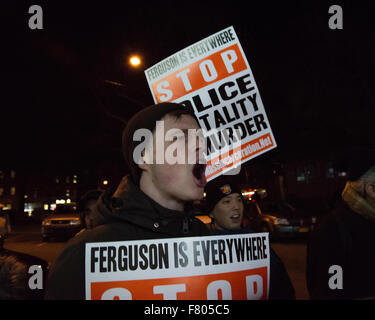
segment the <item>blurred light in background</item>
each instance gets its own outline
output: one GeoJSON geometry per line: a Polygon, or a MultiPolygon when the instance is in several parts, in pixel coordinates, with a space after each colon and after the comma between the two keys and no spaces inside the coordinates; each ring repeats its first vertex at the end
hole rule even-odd
{"type": "Polygon", "coordinates": [[[141,61],[140,57],[136,56],[131,56],[129,62],[130,60],[130,64],[134,67],[138,67],[141,63],[141,61]]]}

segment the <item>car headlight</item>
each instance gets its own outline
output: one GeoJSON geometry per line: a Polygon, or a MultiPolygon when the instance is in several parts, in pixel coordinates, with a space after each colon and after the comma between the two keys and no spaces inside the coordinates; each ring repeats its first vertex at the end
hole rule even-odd
{"type": "Polygon", "coordinates": [[[275,224],[284,225],[288,225],[290,224],[288,220],[289,219],[283,218],[276,218],[274,221],[275,224]]]}
{"type": "Polygon", "coordinates": [[[42,223],[43,226],[46,226],[51,225],[51,221],[49,220],[43,220],[42,223]]]}
{"type": "Polygon", "coordinates": [[[78,218],[75,219],[70,221],[70,225],[79,225],[80,223],[80,219],[78,218]]]}

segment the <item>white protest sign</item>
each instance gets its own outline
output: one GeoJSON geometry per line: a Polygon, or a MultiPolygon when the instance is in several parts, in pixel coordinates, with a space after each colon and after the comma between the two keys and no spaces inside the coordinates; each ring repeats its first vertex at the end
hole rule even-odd
{"type": "Polygon", "coordinates": [[[243,163],[272,149],[277,146],[251,69],[233,27],[229,27],[182,50],[144,71],[155,102],[177,102],[193,108],[207,142],[207,149],[206,158],[207,162],[206,177],[208,181],[238,166],[243,163]]]}
{"type": "Polygon", "coordinates": [[[269,290],[270,255],[268,233],[253,233],[222,236],[192,237],[114,242],[86,243],[85,267],[86,285],[86,299],[98,300],[224,300],[267,299],[269,290]]]}

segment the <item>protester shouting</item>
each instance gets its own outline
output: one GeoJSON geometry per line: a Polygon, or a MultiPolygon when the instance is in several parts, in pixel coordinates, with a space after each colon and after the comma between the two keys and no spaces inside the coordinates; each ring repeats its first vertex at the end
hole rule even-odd
{"type": "Polygon", "coordinates": [[[93,229],[88,230],[73,238],[67,245],[51,269],[47,289],[46,299],[85,299],[85,243],[93,242],[119,241],[208,235],[209,232],[203,223],[191,216],[191,203],[202,198],[205,184],[205,164],[201,163],[203,156],[203,149],[199,136],[194,137],[197,143],[188,143],[187,138],[189,129],[199,131],[199,126],[192,112],[188,109],[178,104],[170,103],[162,103],[145,108],[132,117],[123,132],[123,151],[126,163],[130,171],[130,175],[124,177],[116,190],[107,190],[100,196],[93,214],[93,229]],[[183,161],[171,162],[169,158],[164,161],[155,161],[168,157],[167,152],[173,143],[177,150],[183,150],[183,161]],[[170,139],[164,141],[164,132],[161,141],[156,132],[161,126],[165,132],[172,133],[170,139]],[[151,138],[142,135],[146,132],[152,132],[151,138]],[[143,143],[146,148],[141,148],[143,143]]]}

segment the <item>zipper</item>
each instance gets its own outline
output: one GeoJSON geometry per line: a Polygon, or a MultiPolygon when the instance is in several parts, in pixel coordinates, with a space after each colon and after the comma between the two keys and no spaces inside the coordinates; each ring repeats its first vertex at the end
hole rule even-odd
{"type": "Polygon", "coordinates": [[[183,221],[182,228],[182,232],[183,234],[187,234],[189,231],[189,223],[188,216],[187,218],[185,214],[183,221]]]}

